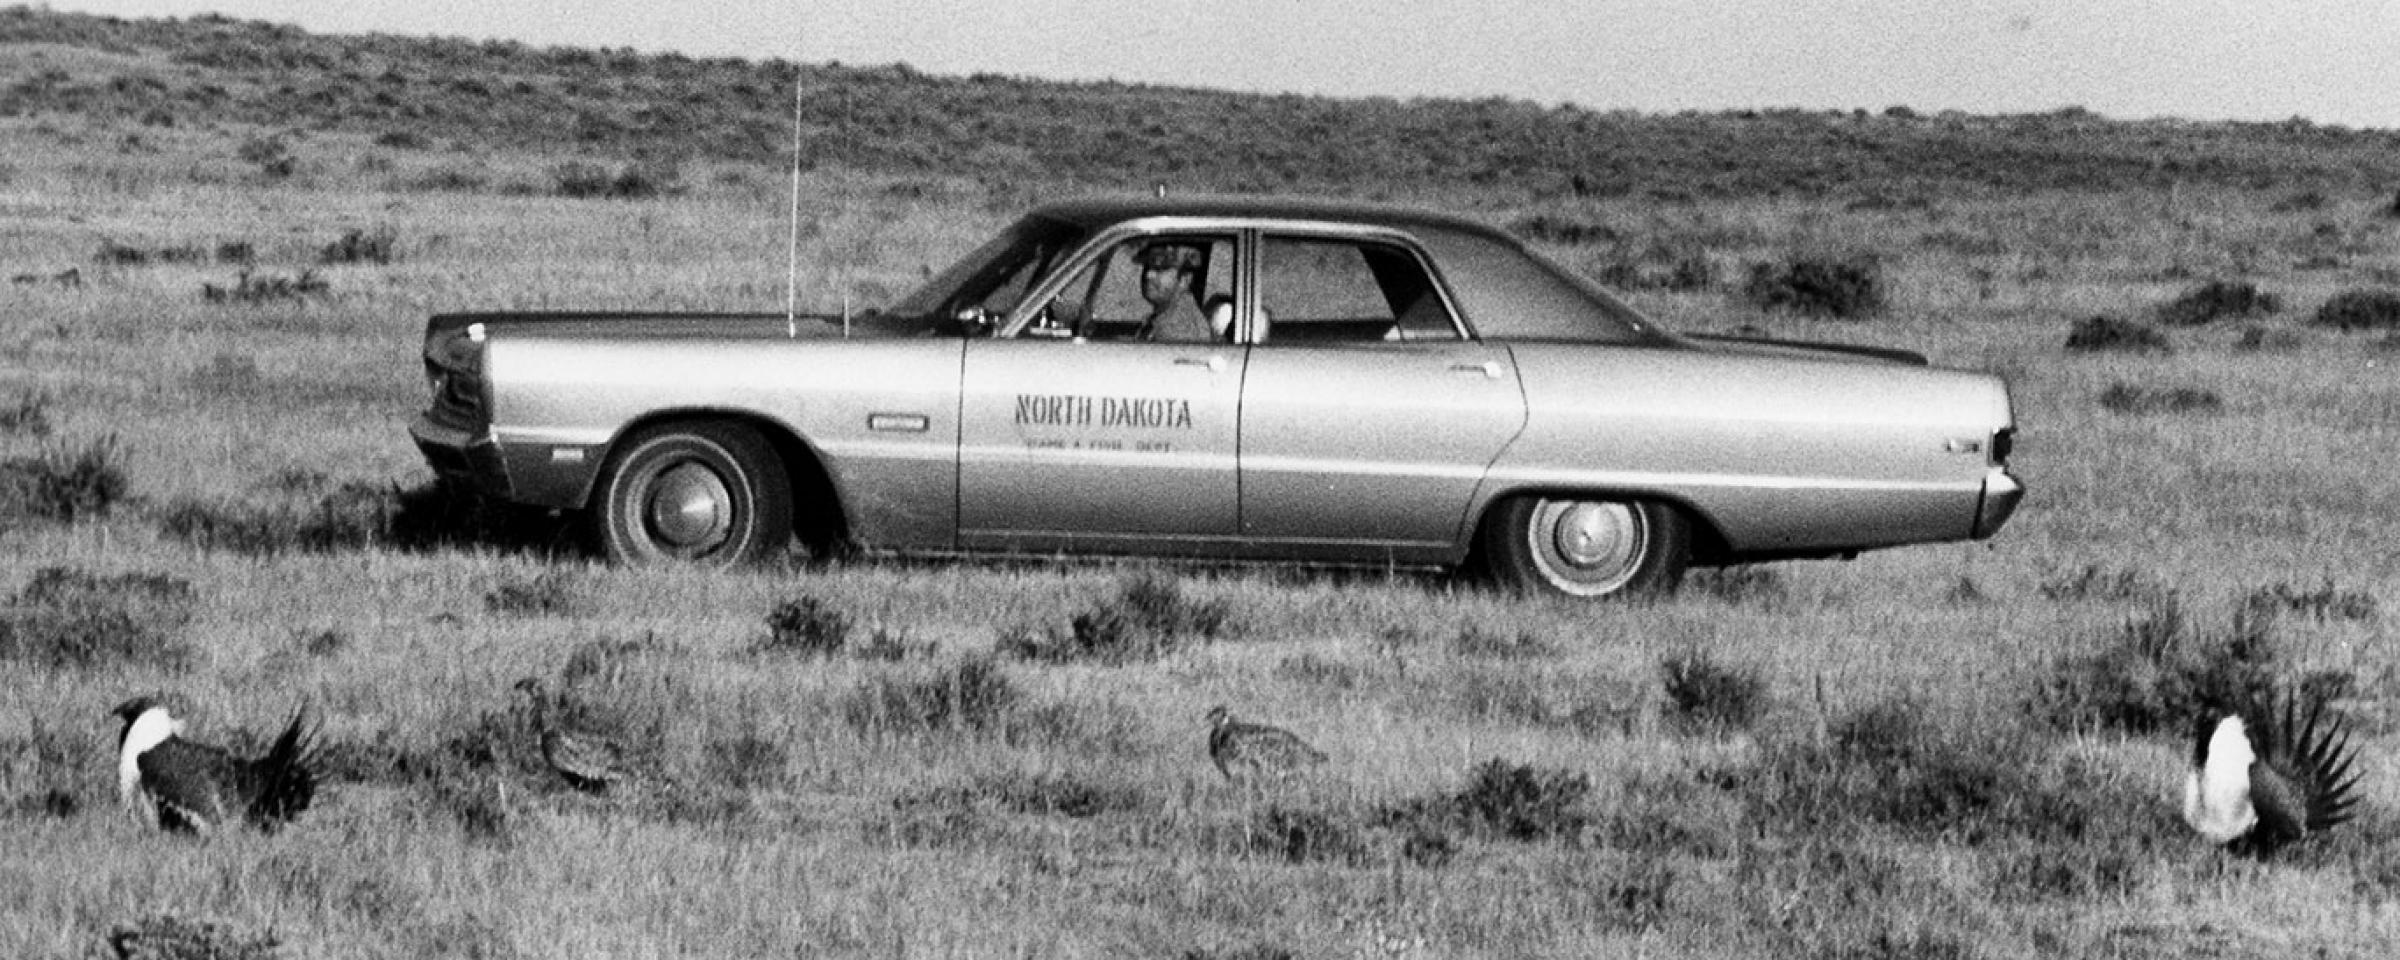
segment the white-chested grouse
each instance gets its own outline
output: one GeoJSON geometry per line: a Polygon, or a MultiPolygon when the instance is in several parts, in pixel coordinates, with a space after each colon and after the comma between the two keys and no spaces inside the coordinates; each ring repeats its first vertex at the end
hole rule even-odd
{"type": "Polygon", "coordinates": [[[2208,711],[2199,718],[2193,750],[2193,768],[2186,782],[2183,810],[2184,820],[2201,835],[2235,852],[2260,857],[2350,820],[2357,798],[2354,792],[2360,777],[2348,734],[2339,718],[2326,712],[2323,698],[2295,693],[2245,709],[2208,711]]]}
{"type": "Polygon", "coordinates": [[[314,768],[314,734],[303,705],[262,757],[244,760],[222,748],[184,739],[183,725],[159,699],[143,696],[120,703],[112,712],[125,722],[120,734],[118,769],[120,798],[130,812],[164,830],[206,833],[238,820],[271,832],[310,807],[319,785],[319,774],[314,768]]]}

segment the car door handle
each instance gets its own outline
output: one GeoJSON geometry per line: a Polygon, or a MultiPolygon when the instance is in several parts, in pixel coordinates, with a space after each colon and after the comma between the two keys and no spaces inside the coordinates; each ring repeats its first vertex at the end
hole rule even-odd
{"type": "Polygon", "coordinates": [[[1220,356],[1213,355],[1204,358],[1198,357],[1178,357],[1172,362],[1178,366],[1190,366],[1205,367],[1212,372],[1222,372],[1226,366],[1226,361],[1220,356]]]}
{"type": "Polygon", "coordinates": [[[1469,374],[1479,374],[1488,379],[1499,379],[1502,373],[1499,365],[1495,362],[1487,361],[1480,363],[1460,363],[1452,364],[1449,369],[1452,373],[1469,374]]]}

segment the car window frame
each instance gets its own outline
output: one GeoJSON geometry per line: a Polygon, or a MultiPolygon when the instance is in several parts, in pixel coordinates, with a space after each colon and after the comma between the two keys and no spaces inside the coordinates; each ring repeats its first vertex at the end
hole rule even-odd
{"type": "Polygon", "coordinates": [[[1275,346],[1272,341],[1259,341],[1258,315],[1264,238],[1270,234],[1384,243],[1402,248],[1426,275],[1458,338],[1447,340],[1355,341],[1362,345],[1373,345],[1483,342],[1483,338],[1463,310],[1438,260],[1418,238],[1405,228],[1376,224],[1303,218],[1160,215],[1128,219],[1093,230],[1071,254],[1055,261],[1051,273],[1031,286],[1027,294],[988,337],[995,339],[1030,339],[1023,334],[1051,301],[1062,293],[1076,275],[1126,241],[1143,237],[1176,234],[1224,235],[1235,238],[1234,337],[1218,345],[1275,346]]]}
{"type": "MultiPolygon", "coordinates": [[[[1050,274],[1029,287],[1027,295],[992,332],[990,339],[1046,339],[1024,336],[1024,331],[1087,268],[1092,268],[1096,278],[1106,267],[1099,263],[1125,242],[1152,237],[1191,235],[1230,238],[1234,246],[1234,287],[1237,326],[1246,316],[1245,302],[1251,298],[1248,282],[1252,241],[1247,222],[1217,217],[1159,216],[1126,220],[1094,231],[1069,255],[1057,261],[1050,274]]],[[[1138,343],[1150,341],[1110,341],[1138,343]]],[[[1238,336],[1233,343],[1243,342],[1238,336]]]]}
{"type": "Polygon", "coordinates": [[[1248,286],[1251,309],[1236,316],[1243,323],[1242,342],[1256,346],[1380,346],[1476,342],[1480,340],[1462,313],[1432,255],[1406,230],[1373,225],[1303,221],[1266,221],[1253,226],[1252,258],[1248,264],[1256,281],[1248,286]],[[1457,335],[1447,339],[1417,338],[1313,342],[1296,344],[1277,344],[1271,337],[1272,329],[1259,330],[1259,309],[1263,307],[1265,260],[1269,241],[1282,235],[1305,241],[1338,241],[1396,247],[1413,259],[1457,335]],[[1270,335],[1267,340],[1258,339],[1261,332],[1270,335]]]}

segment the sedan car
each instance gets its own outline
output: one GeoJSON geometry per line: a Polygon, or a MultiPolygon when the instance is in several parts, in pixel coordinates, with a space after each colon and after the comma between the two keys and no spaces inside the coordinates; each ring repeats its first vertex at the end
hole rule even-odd
{"type": "Polygon", "coordinates": [[[435,399],[410,432],[437,472],[504,500],[581,512],[600,550],[619,562],[735,563],[785,552],[797,538],[818,552],[1107,554],[1473,569],[1514,588],[1583,598],[1671,590],[1689,565],[1837,555],[1897,545],[1991,537],[2010,516],[2024,489],[2006,467],[2015,428],[2006,383],[1991,374],[1939,369],[1904,351],[1674,334],[1506,233],[1466,218],[1397,206],[1289,199],[1170,197],[1076,201],[1036,209],[896,303],[859,316],[537,313],[444,314],[429,321],[424,358],[435,399]]]}

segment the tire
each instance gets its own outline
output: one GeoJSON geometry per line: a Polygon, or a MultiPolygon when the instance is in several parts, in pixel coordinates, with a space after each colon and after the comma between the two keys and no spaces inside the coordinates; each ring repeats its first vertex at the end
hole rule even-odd
{"type": "Polygon", "coordinates": [[[1587,599],[1660,596],[1675,591],[1692,557],[1689,521],[1674,507],[1654,501],[1520,495],[1493,507],[1482,529],[1480,546],[1488,575],[1500,586],[1522,592],[1587,599]]]}
{"type": "Polygon", "coordinates": [[[610,561],[623,564],[684,563],[722,568],[761,560],[789,547],[793,532],[791,482],[784,464],[756,429],[730,422],[686,422],[660,425],[637,431],[618,445],[600,471],[590,520],[598,547],[610,561]]]}

